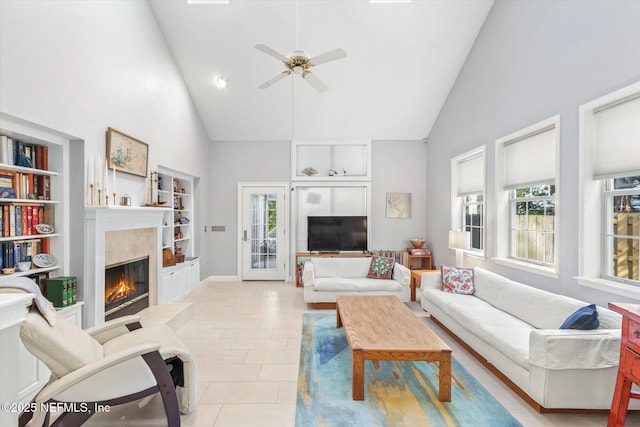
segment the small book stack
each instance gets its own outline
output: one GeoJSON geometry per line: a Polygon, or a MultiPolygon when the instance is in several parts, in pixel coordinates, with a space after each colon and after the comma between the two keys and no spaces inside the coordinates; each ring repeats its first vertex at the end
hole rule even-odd
{"type": "Polygon", "coordinates": [[[412,255],[431,255],[431,251],[430,249],[422,248],[416,248],[411,247],[407,248],[407,252],[408,252],[412,255]]]}
{"type": "Polygon", "coordinates": [[[67,277],[59,277],[47,279],[46,283],[47,291],[47,298],[53,303],[54,307],[59,307],[57,308],[66,307],[75,304],[77,301],[77,280],[75,276],[69,276],[67,277]]]}

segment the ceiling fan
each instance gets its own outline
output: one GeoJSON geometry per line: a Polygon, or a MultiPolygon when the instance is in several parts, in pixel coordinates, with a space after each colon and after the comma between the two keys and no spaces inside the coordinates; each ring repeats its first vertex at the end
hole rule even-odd
{"type": "Polygon", "coordinates": [[[305,51],[295,50],[289,52],[286,56],[272,48],[263,44],[257,44],[255,48],[283,62],[286,68],[286,70],[260,85],[259,88],[264,89],[293,73],[299,75],[315,89],[319,92],[325,92],[328,88],[322,81],[311,72],[310,68],[317,65],[346,57],[346,51],[340,48],[332,50],[316,56],[312,57],[305,51]]]}

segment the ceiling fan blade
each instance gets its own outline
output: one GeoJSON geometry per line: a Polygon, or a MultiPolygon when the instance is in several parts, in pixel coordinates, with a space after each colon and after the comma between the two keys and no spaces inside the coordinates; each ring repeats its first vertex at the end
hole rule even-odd
{"type": "Polygon", "coordinates": [[[338,48],[313,57],[308,60],[313,65],[317,65],[346,57],[347,55],[346,51],[340,48],[338,48]]]}
{"type": "Polygon", "coordinates": [[[263,44],[256,44],[255,48],[281,61],[285,62],[289,61],[289,58],[272,48],[263,44]]]}
{"type": "Polygon", "coordinates": [[[320,79],[310,72],[308,72],[302,76],[311,86],[319,92],[322,93],[328,90],[328,88],[320,79]]]}
{"type": "Polygon", "coordinates": [[[258,86],[259,88],[264,89],[268,87],[287,76],[290,74],[290,71],[284,71],[269,80],[258,86]]]}

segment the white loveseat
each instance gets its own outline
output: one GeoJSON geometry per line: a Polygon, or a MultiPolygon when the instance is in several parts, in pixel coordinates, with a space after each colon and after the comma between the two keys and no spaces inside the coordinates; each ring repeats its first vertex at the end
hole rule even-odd
{"type": "Polygon", "coordinates": [[[588,303],[521,284],[480,268],[474,268],[475,295],[463,295],[441,291],[441,277],[439,272],[423,274],[421,282],[421,305],[432,317],[474,350],[483,360],[494,367],[528,396],[527,401],[539,410],[550,409],[610,409],[616,379],[621,335],[621,316],[607,308],[597,307],[600,324],[597,330],[559,330],[560,325],[571,313],[588,303]]]}
{"type": "Polygon", "coordinates": [[[302,277],[304,288],[304,301],[321,307],[323,303],[335,303],[337,295],[396,295],[401,301],[406,302],[410,300],[410,289],[409,285],[410,275],[410,270],[401,264],[395,263],[391,280],[366,278],[371,262],[371,257],[317,257],[305,262],[302,277]]]}

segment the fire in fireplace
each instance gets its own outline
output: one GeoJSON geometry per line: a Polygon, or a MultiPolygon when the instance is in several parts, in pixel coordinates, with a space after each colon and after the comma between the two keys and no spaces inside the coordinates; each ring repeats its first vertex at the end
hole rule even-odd
{"type": "Polygon", "coordinates": [[[105,267],[105,320],[110,320],[119,317],[136,313],[149,305],[149,256],[131,260],[120,263],[110,265],[105,267]]]}

